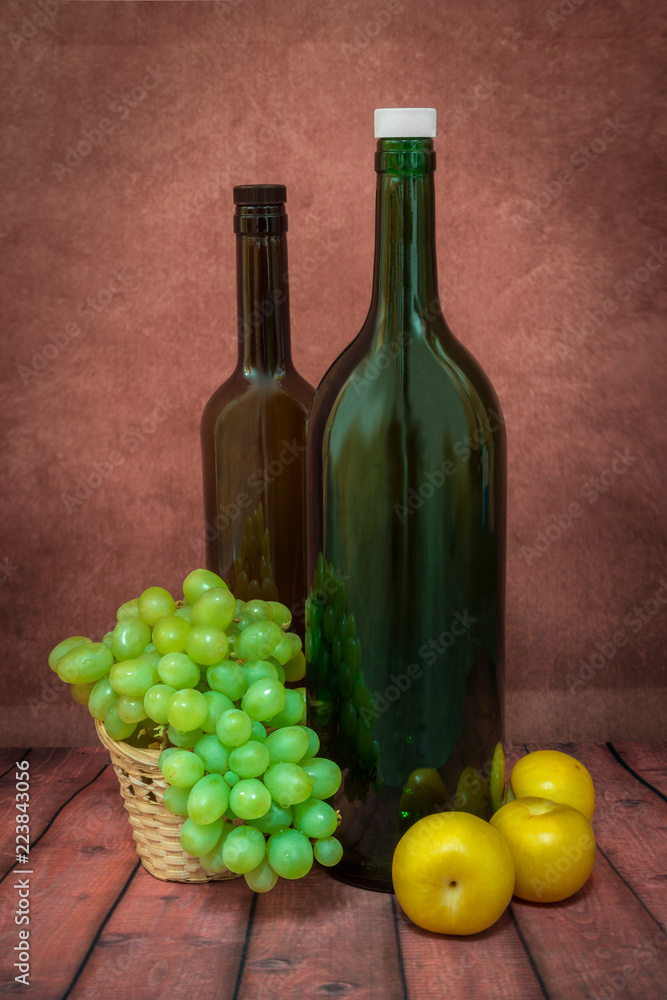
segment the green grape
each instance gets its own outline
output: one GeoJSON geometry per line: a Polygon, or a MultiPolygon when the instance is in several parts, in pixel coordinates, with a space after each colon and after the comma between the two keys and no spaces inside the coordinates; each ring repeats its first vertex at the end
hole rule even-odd
{"type": "Polygon", "coordinates": [[[249,616],[256,621],[269,621],[273,620],[273,612],[269,603],[259,599],[247,601],[242,610],[244,614],[249,616]]]}
{"type": "Polygon", "coordinates": [[[351,698],[355,689],[355,676],[348,664],[344,663],[340,667],[338,674],[338,689],[342,697],[347,699],[351,698]]]}
{"type": "Polygon", "coordinates": [[[105,633],[102,640],[103,644],[107,646],[111,650],[113,642],[113,632],[112,631],[105,633]]]}
{"type": "Polygon", "coordinates": [[[313,850],[309,840],[300,831],[293,829],[280,831],[270,836],[267,850],[269,865],[279,875],[288,879],[297,879],[306,875],[311,869],[313,862],[313,850]]]}
{"type": "Polygon", "coordinates": [[[176,689],[193,688],[199,683],[201,676],[199,668],[186,653],[182,652],[168,653],[160,659],[157,669],[161,680],[176,689]]]}
{"type": "Polygon", "coordinates": [[[346,617],[344,613],[338,617],[338,621],[337,625],[336,634],[340,641],[343,648],[345,648],[345,644],[347,639],[346,617]]]}
{"type": "Polygon", "coordinates": [[[167,707],[167,717],[169,724],[180,733],[188,733],[201,728],[208,717],[209,705],[205,697],[202,693],[191,688],[176,691],[172,696],[167,707]]]}
{"type": "Polygon", "coordinates": [[[252,733],[252,721],[246,712],[238,709],[232,709],[221,713],[216,726],[216,733],[221,742],[232,747],[240,746],[249,740],[252,733]]]}
{"type": "Polygon", "coordinates": [[[244,668],[233,660],[224,660],[207,668],[206,677],[210,688],[223,694],[233,701],[239,700],[247,688],[248,682],[244,668]]]}
{"type": "Polygon", "coordinates": [[[202,724],[204,732],[212,734],[216,732],[217,721],[222,713],[234,708],[233,701],[225,695],[216,691],[206,690],[203,695],[207,703],[208,709],[206,718],[202,724]]]}
{"type": "Polygon", "coordinates": [[[359,671],[361,664],[361,647],[358,639],[349,637],[346,641],[345,648],[345,659],[353,672],[356,673],[359,671]]]}
{"type": "Polygon", "coordinates": [[[264,743],[250,740],[243,745],[235,748],[229,755],[229,767],[242,778],[250,778],[259,777],[268,768],[270,761],[268,746],[268,740],[264,743]]]}
{"type": "Polygon", "coordinates": [[[327,642],[331,643],[335,636],[336,632],[336,613],[333,606],[329,605],[324,611],[323,620],[323,628],[325,637],[327,642]]]}
{"type": "Polygon", "coordinates": [[[255,827],[263,833],[271,834],[276,832],[281,829],[288,828],[292,825],[293,819],[293,812],[291,807],[283,808],[279,806],[276,802],[272,800],[269,810],[262,816],[256,819],[246,821],[251,825],[255,827]]]}
{"type": "Polygon", "coordinates": [[[194,745],[194,751],[201,759],[207,772],[224,774],[228,767],[229,752],[221,743],[216,734],[206,734],[199,739],[194,745]]]}
{"type": "Polygon", "coordinates": [[[234,829],[231,823],[225,822],[223,825],[223,832],[220,840],[215,848],[199,857],[199,862],[206,871],[213,873],[218,873],[226,871],[227,869],[223,859],[223,849],[225,841],[230,832],[234,829]]]}
{"type": "Polygon", "coordinates": [[[336,763],[327,758],[306,758],[299,762],[299,766],[312,778],[312,789],[310,796],[320,799],[327,799],[334,795],[340,786],[342,778],[341,770],[336,763]]]}
{"type": "Polygon", "coordinates": [[[330,837],[338,827],[338,816],[334,809],[327,803],[315,797],[310,797],[305,801],[294,806],[294,827],[302,832],[306,837],[319,839],[330,837]]]}
{"type": "Polygon", "coordinates": [[[232,810],[240,819],[251,820],[261,817],[269,810],[271,803],[271,795],[268,789],[262,782],[255,778],[240,780],[231,790],[229,802],[232,810]]]}
{"type": "Polygon", "coordinates": [[[266,856],[257,867],[251,871],[244,874],[244,877],[247,884],[254,892],[263,893],[271,890],[275,885],[278,879],[278,875],[271,867],[266,856]]]}
{"type": "Polygon", "coordinates": [[[288,607],[279,602],[269,601],[268,604],[272,612],[272,619],[282,628],[288,628],[292,621],[292,614],[288,607]]]}
{"type": "Polygon", "coordinates": [[[314,847],[314,855],[316,860],[321,864],[327,867],[331,867],[337,864],[341,860],[343,853],[343,849],[341,843],[334,837],[327,837],[316,841],[314,847]]]}
{"type": "Polygon", "coordinates": [[[209,824],[198,824],[189,817],[183,823],[180,838],[181,846],[186,853],[196,857],[214,851],[223,835],[224,825],[222,817],[209,824]]]}
{"type": "Polygon", "coordinates": [[[117,621],[121,621],[139,617],[138,602],[138,598],[135,598],[123,603],[117,610],[117,621]]]}
{"type": "Polygon", "coordinates": [[[138,618],[129,618],[118,622],[113,631],[111,652],[117,661],[134,659],[142,653],[151,640],[151,631],[148,625],[138,618]]]}
{"type": "Polygon", "coordinates": [[[224,775],[224,779],[230,788],[234,787],[237,783],[241,780],[239,775],[235,772],[227,770],[224,775]]]}
{"type": "Polygon", "coordinates": [[[235,653],[240,660],[260,660],[272,655],[279,643],[283,634],[280,628],[275,622],[268,621],[250,623],[238,637],[235,644],[235,653]]]}
{"type": "Polygon", "coordinates": [[[175,602],[172,596],[168,591],[161,587],[154,586],[144,590],[138,599],[138,612],[141,619],[149,626],[153,627],[160,619],[172,615],[175,609],[175,602]]]}
{"type": "Polygon", "coordinates": [[[124,740],[133,734],[136,728],[136,723],[128,723],[124,721],[119,717],[117,709],[117,701],[110,703],[105,712],[104,719],[104,725],[107,735],[114,740],[124,740]]]}
{"type": "Polygon", "coordinates": [[[70,686],[70,691],[75,702],[82,705],[87,705],[89,701],[90,695],[97,682],[91,682],[84,684],[74,684],[70,686]]]}
{"type": "Polygon", "coordinates": [[[331,643],[331,663],[334,668],[338,668],[342,658],[342,644],[338,636],[335,635],[331,643]]]}
{"type": "Polygon", "coordinates": [[[171,743],[176,747],[182,749],[192,749],[202,736],[204,732],[200,729],[196,729],[188,732],[181,733],[172,726],[170,724],[167,730],[167,735],[171,743]]]}
{"type": "Polygon", "coordinates": [[[88,702],[88,708],[91,715],[96,719],[102,721],[109,705],[118,699],[118,693],[113,689],[109,677],[104,677],[95,683],[88,702]]]}
{"type": "Polygon", "coordinates": [[[235,618],[239,616],[242,612],[245,605],[245,603],[242,599],[238,598],[235,601],[235,618]]]}
{"type": "Polygon", "coordinates": [[[233,828],[225,840],[222,853],[226,867],[231,871],[238,874],[242,874],[252,871],[261,863],[266,854],[266,842],[262,833],[255,828],[244,825],[233,828]]]}
{"type": "Polygon", "coordinates": [[[185,620],[190,623],[191,619],[192,606],[190,604],[175,608],[174,615],[185,620]]]}
{"type": "Polygon", "coordinates": [[[282,665],[286,664],[294,655],[292,644],[286,634],[282,634],[280,639],[271,656],[282,665]]]}
{"type": "Polygon", "coordinates": [[[356,638],[356,631],[354,613],[347,614],[346,627],[346,634],[348,638],[356,638]]]}
{"type": "Polygon", "coordinates": [[[284,762],[297,763],[306,755],[310,744],[310,738],[304,727],[292,726],[278,729],[268,735],[264,745],[270,758],[271,764],[284,762]]]}
{"type": "Polygon", "coordinates": [[[160,767],[164,778],[167,783],[182,788],[191,787],[204,776],[204,766],[200,757],[188,750],[179,749],[165,757],[166,750],[159,760],[160,767]]]}
{"type": "Polygon", "coordinates": [[[148,690],[160,681],[158,673],[151,664],[139,659],[129,659],[113,664],[109,675],[112,686],[121,695],[127,695],[132,698],[143,698],[148,690]]]}
{"type": "Polygon", "coordinates": [[[297,633],[289,632],[286,636],[292,647],[292,656],[294,656],[302,650],[302,642],[300,637],[297,633]]]}
{"type": "Polygon", "coordinates": [[[156,684],[149,688],[144,697],[144,708],[148,717],[155,722],[161,725],[167,724],[167,706],[172,695],[175,693],[176,689],[171,685],[161,684],[156,684]]]}
{"type": "Polygon", "coordinates": [[[156,670],[162,656],[162,654],[155,649],[150,650],[146,650],[135,659],[143,660],[148,663],[150,663],[156,670]]]}
{"type": "Polygon", "coordinates": [[[180,788],[176,786],[167,786],[163,794],[163,801],[166,808],[173,814],[184,818],[188,817],[187,803],[191,788],[180,788]]]}
{"type": "Polygon", "coordinates": [[[265,727],[258,720],[254,720],[252,724],[252,738],[260,742],[264,742],[267,737],[267,732],[265,727]]]}
{"type": "Polygon", "coordinates": [[[156,648],[153,642],[151,641],[145,648],[144,653],[152,653],[156,652],[156,648]]]}
{"type": "Polygon", "coordinates": [[[269,724],[271,728],[289,727],[294,726],[305,718],[306,710],[306,703],[301,693],[295,689],[288,689],[286,692],[286,698],[284,708],[276,714],[270,717],[269,724]]]}
{"type": "Polygon", "coordinates": [[[98,681],[107,675],[113,663],[112,651],[102,643],[87,642],[72,648],[59,658],[57,665],[57,675],[63,681],[70,684],[80,684],[98,681]]]}
{"type": "Polygon", "coordinates": [[[183,652],[185,648],[185,639],[190,627],[189,623],[184,619],[173,614],[160,619],[153,628],[152,637],[156,650],[162,655],[174,652],[183,652]]]}
{"type": "Polygon", "coordinates": [[[186,636],[185,643],[186,652],[195,663],[207,666],[215,664],[226,657],[229,646],[227,637],[224,631],[211,625],[193,625],[186,636]]]}
{"type": "Polygon", "coordinates": [[[198,824],[207,825],[223,816],[229,802],[229,788],[223,777],[218,773],[205,774],[193,787],[188,798],[188,816],[198,824]]]}
{"type": "Polygon", "coordinates": [[[195,569],[187,576],[183,582],[183,593],[188,604],[193,605],[199,596],[209,589],[216,588],[230,589],[221,577],[211,571],[204,569],[195,569]]]}
{"type": "Polygon", "coordinates": [[[284,666],[285,679],[289,682],[293,682],[301,680],[306,676],[306,659],[303,652],[299,650],[284,666]]]}
{"type": "Polygon", "coordinates": [[[127,723],[137,723],[146,719],[147,715],[144,706],[144,701],[143,697],[133,698],[127,695],[121,695],[118,701],[117,708],[118,715],[121,720],[127,723]]]}
{"type": "Polygon", "coordinates": [[[320,725],[325,725],[329,723],[333,708],[333,700],[331,692],[326,688],[320,688],[317,692],[317,699],[313,704],[313,711],[318,717],[320,725]]]}
{"type": "Polygon", "coordinates": [[[179,750],[175,747],[168,747],[159,754],[158,761],[158,767],[162,772],[162,766],[164,761],[179,750]]]}
{"type": "Polygon", "coordinates": [[[241,668],[246,678],[247,685],[246,689],[255,682],[264,678],[271,677],[279,680],[278,665],[265,660],[247,660],[241,668]]]}
{"type": "Polygon", "coordinates": [[[265,772],[264,783],[273,798],[281,807],[285,808],[304,801],[311,796],[313,789],[313,781],[309,774],[299,765],[292,763],[278,763],[273,765],[265,772]]]}
{"type": "Polygon", "coordinates": [[[312,729],[306,726],[302,726],[303,731],[307,733],[309,737],[309,745],[304,757],[308,758],[316,756],[320,748],[320,741],[316,732],[312,729]]]}
{"type": "Polygon", "coordinates": [[[245,628],[254,623],[254,619],[250,616],[241,611],[235,618],[235,624],[240,634],[245,628]]]}
{"type": "Polygon", "coordinates": [[[287,694],[283,684],[276,678],[264,678],[252,683],[242,698],[242,707],[252,719],[263,722],[273,717],[285,707],[287,694]]]}
{"type": "Polygon", "coordinates": [[[357,727],[357,713],[353,702],[349,700],[343,700],[340,707],[339,718],[340,730],[345,735],[351,736],[355,734],[357,727]]]}
{"type": "Polygon", "coordinates": [[[228,588],[211,588],[199,596],[192,606],[191,617],[191,625],[209,625],[214,626],[225,632],[233,621],[235,614],[235,600],[228,588]]]}
{"type": "Polygon", "coordinates": [[[48,658],[48,664],[51,669],[55,671],[57,667],[58,662],[64,654],[77,647],[85,643],[91,643],[90,639],[84,636],[72,636],[57,644],[52,650],[48,658]]]}
{"type": "Polygon", "coordinates": [[[286,680],[286,675],[284,666],[282,664],[276,663],[277,674],[278,678],[283,685],[285,684],[286,680]]]}

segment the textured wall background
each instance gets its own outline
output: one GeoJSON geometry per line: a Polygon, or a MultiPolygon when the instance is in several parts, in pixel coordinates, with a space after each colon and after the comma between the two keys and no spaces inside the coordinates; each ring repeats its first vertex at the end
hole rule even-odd
{"type": "Polygon", "coordinates": [[[68,3],[8,0],[1,9],[3,144],[1,198],[3,441],[0,572],[5,619],[0,706],[4,744],[94,744],[92,721],[48,671],[45,656],[58,639],[79,631],[101,639],[120,603],[156,582],[178,590],[182,576],[202,560],[198,420],[209,394],[230,373],[236,351],[231,185],[238,182],[283,181],[288,187],[294,357],[304,376],[315,383],[363,322],[370,296],[374,200],[372,111],[378,105],[430,105],[439,111],[437,207],[441,294],[450,325],[488,371],[504,406],[510,446],[507,645],[507,737],[511,740],[664,738],[667,601],[664,504],[665,160],[663,9],[647,0],[449,0],[222,0],[216,3],[68,3]]]}

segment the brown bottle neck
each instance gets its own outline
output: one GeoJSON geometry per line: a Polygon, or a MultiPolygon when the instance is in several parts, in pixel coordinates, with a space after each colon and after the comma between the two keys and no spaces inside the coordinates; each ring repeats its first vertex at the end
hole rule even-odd
{"type": "Polygon", "coordinates": [[[237,234],[237,303],[238,325],[238,367],[248,376],[256,374],[271,377],[280,377],[291,364],[287,242],[287,217],[282,206],[237,206],[234,228],[237,234]]]}

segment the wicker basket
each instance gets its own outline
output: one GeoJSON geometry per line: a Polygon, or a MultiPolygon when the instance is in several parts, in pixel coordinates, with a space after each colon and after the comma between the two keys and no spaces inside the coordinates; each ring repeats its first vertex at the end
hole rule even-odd
{"type": "Polygon", "coordinates": [[[236,878],[240,876],[227,870],[216,874],[209,873],[200,865],[198,860],[184,852],[180,844],[180,835],[183,819],[170,813],[163,804],[163,792],[167,786],[157,766],[159,751],[135,748],[109,737],[102,722],[96,720],[97,734],[102,744],[109,752],[114,769],[118,778],[125,807],[128,813],[138,854],[145,869],[155,877],[162,880],[184,882],[202,882],[236,878]]]}

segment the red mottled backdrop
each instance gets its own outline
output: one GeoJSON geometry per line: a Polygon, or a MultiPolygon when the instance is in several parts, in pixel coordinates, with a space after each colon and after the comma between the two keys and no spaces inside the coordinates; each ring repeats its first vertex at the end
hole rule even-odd
{"type": "Polygon", "coordinates": [[[1,9],[3,147],[0,224],[2,272],[3,481],[0,563],[4,623],[0,697],[3,743],[27,745],[95,743],[92,721],[45,666],[50,646],[72,632],[100,636],[113,623],[116,606],[155,582],[177,590],[184,575],[202,561],[199,420],[206,399],[232,370],[236,347],[231,185],[268,180],[287,184],[294,357],[302,373],[314,384],[359,329],[369,304],[374,229],[373,110],[378,105],[436,106],[439,114],[437,212],[441,295],[450,326],[488,371],[504,407],[509,439],[509,483],[506,736],[511,741],[664,738],[666,601],[664,421],[666,244],[665,227],[664,7],[646,0],[253,0],[206,3],[88,3],[10,0],[1,9]]]}

